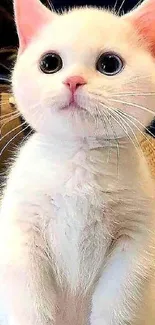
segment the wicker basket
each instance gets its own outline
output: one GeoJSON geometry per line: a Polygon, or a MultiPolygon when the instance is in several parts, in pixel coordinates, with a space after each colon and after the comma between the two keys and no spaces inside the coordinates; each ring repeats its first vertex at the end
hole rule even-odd
{"type": "Polygon", "coordinates": [[[14,119],[8,118],[6,118],[7,114],[12,114],[15,109],[15,107],[10,99],[11,99],[11,95],[4,91],[0,93],[0,174],[5,168],[7,162],[10,157],[11,159],[12,153],[13,155],[13,150],[20,142],[23,139],[24,133],[22,132],[21,121],[19,117],[14,119]],[[17,136],[15,134],[19,133],[17,136]]]}
{"type": "Polygon", "coordinates": [[[146,137],[143,137],[141,141],[141,146],[148,163],[152,176],[155,178],[155,138],[150,137],[152,136],[146,135],[146,137]]]}

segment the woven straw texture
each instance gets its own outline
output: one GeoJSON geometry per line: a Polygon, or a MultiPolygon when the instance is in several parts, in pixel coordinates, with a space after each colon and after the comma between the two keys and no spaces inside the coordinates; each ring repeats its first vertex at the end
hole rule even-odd
{"type": "Polygon", "coordinates": [[[148,163],[152,176],[155,178],[155,138],[150,137],[152,136],[146,135],[146,137],[143,137],[140,143],[141,143],[141,146],[148,163]]]}

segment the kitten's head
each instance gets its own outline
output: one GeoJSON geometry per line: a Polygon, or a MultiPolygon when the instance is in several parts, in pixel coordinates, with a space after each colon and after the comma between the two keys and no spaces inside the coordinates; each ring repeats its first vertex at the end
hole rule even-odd
{"type": "Polygon", "coordinates": [[[147,0],[135,10],[129,14],[121,17],[104,10],[92,8],[79,8],[60,15],[50,11],[37,0],[14,0],[16,21],[20,44],[19,52],[13,75],[13,88],[17,104],[21,112],[32,127],[39,132],[49,135],[58,135],[65,137],[89,136],[122,137],[129,132],[133,134],[138,129],[142,130],[151,120],[155,111],[154,93],[155,89],[155,0],[147,0]]]}

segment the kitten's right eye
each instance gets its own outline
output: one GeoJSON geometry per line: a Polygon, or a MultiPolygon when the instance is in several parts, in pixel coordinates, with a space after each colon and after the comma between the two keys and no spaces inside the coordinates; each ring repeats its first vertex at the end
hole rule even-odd
{"type": "Polygon", "coordinates": [[[48,53],[42,56],[39,63],[39,66],[42,72],[46,74],[52,74],[57,72],[62,69],[63,63],[61,57],[56,53],[50,52],[52,53],[48,53]]]}

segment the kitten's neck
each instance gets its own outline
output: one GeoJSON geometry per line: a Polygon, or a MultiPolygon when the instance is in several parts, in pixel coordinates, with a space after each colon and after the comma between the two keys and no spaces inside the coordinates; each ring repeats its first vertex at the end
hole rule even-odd
{"type": "Polygon", "coordinates": [[[141,149],[135,146],[130,139],[124,138],[107,140],[102,138],[92,137],[86,138],[64,139],[56,137],[51,138],[47,138],[44,136],[36,133],[35,138],[35,143],[38,142],[38,148],[41,147],[41,150],[45,150],[45,157],[49,152],[49,160],[55,158],[64,163],[73,158],[79,156],[84,155],[90,162],[92,155],[96,162],[100,160],[106,168],[115,172],[119,169],[122,174],[125,171],[129,173],[132,171],[133,174],[137,173],[137,169],[139,169],[139,165],[146,165],[145,159],[141,149]]]}
{"type": "Polygon", "coordinates": [[[69,148],[73,148],[87,150],[94,150],[99,148],[105,150],[105,151],[110,149],[111,148],[115,148],[117,149],[130,147],[132,143],[130,144],[129,140],[125,138],[111,139],[107,139],[100,137],[90,137],[92,136],[86,137],[64,138],[56,136],[54,136],[50,138],[40,134],[36,134],[36,136],[39,142],[40,142],[46,146],[50,146],[57,145],[57,148],[61,148],[63,147],[65,149],[69,148]]]}
{"type": "Polygon", "coordinates": [[[95,177],[98,184],[104,182],[104,186],[100,186],[107,188],[110,186],[115,189],[119,187],[128,188],[132,191],[139,191],[141,196],[144,189],[147,191],[147,195],[152,195],[154,191],[154,187],[146,161],[141,149],[134,147],[133,143],[126,138],[108,141],[100,138],[74,139],[62,139],[54,137],[49,139],[39,134],[35,134],[32,139],[32,154],[40,156],[44,159],[49,162],[49,166],[52,162],[58,168],[62,169],[66,166],[70,166],[71,170],[77,167],[87,171],[95,177]]]}

